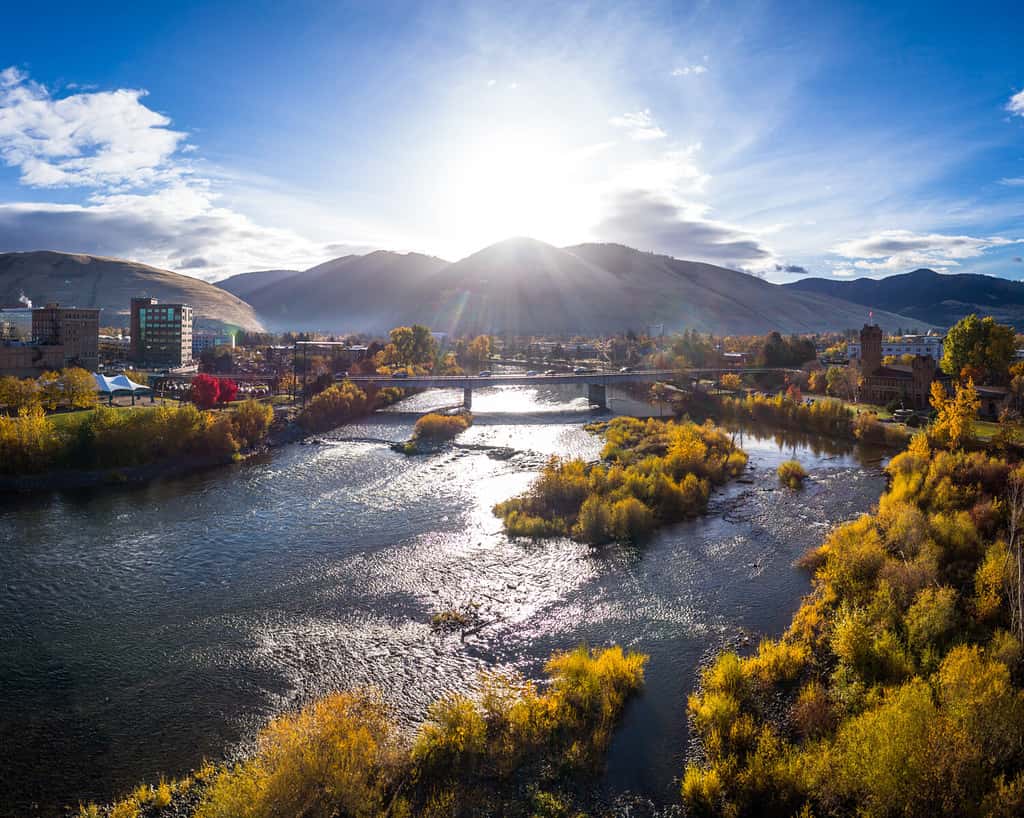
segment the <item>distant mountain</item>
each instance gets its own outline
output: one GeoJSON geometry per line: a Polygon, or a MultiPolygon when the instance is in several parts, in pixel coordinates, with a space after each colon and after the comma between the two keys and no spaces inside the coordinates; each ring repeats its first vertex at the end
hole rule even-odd
{"type": "Polygon", "coordinates": [[[434,276],[449,264],[444,260],[416,253],[401,254],[388,251],[377,251],[364,255],[347,255],[249,291],[246,299],[269,326],[276,329],[317,329],[352,332],[363,331],[381,332],[404,323],[431,319],[430,311],[424,311],[424,306],[436,300],[439,290],[434,276]]]}
{"type": "Polygon", "coordinates": [[[65,306],[100,307],[103,311],[100,316],[101,325],[128,325],[130,300],[134,296],[151,296],[168,303],[183,302],[194,306],[198,327],[230,325],[252,330],[261,330],[262,326],[253,309],[244,301],[222,289],[195,278],[125,260],[49,251],[0,253],[0,305],[17,304],[21,296],[31,299],[36,306],[55,301],[65,306]]]}
{"type": "Polygon", "coordinates": [[[216,282],[217,286],[231,293],[244,300],[253,292],[261,288],[285,279],[298,275],[300,271],[294,270],[264,270],[237,274],[216,282]]]}
{"type": "MultiPolygon", "coordinates": [[[[668,330],[691,328],[723,334],[753,334],[777,330],[786,333],[861,327],[867,316],[864,308],[824,295],[796,292],[734,270],[639,251],[615,244],[586,244],[561,249],[532,239],[518,238],[497,243],[452,264],[431,256],[381,252],[346,256],[248,292],[246,297],[263,320],[273,328],[380,332],[398,324],[420,322],[439,330],[462,334],[482,332],[526,334],[600,334],[664,323],[668,330]]],[[[909,318],[876,310],[876,318],[888,328],[909,324],[909,318]]]]}
{"type": "Polygon", "coordinates": [[[926,323],[945,328],[952,325],[967,314],[991,315],[1001,322],[1024,330],[1024,283],[978,274],[941,274],[929,269],[918,269],[911,272],[878,279],[862,278],[851,281],[840,281],[817,278],[802,279],[784,286],[791,291],[827,295],[873,308],[899,313],[914,319],[919,323],[926,323]]]}

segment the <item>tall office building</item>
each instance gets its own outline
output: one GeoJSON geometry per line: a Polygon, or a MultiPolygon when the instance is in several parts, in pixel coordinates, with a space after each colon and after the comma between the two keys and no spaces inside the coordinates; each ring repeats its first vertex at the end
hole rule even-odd
{"type": "Polygon", "coordinates": [[[160,304],[155,298],[132,298],[130,323],[131,339],[131,360],[137,363],[157,367],[176,368],[190,364],[192,360],[193,310],[191,306],[183,304],[160,304]]]}

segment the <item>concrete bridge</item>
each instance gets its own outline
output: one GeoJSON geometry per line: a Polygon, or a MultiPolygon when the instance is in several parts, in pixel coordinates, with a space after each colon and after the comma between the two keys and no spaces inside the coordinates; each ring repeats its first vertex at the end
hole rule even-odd
{"type": "Polygon", "coordinates": [[[747,374],[798,370],[784,370],[777,368],[711,368],[705,369],[665,370],[639,370],[628,372],[611,372],[599,371],[576,374],[568,373],[528,375],[524,373],[508,374],[494,374],[486,376],[468,375],[411,375],[403,377],[379,374],[349,376],[349,380],[358,385],[372,385],[376,387],[464,389],[464,407],[470,410],[472,406],[472,390],[481,388],[506,385],[586,385],[590,403],[601,408],[607,408],[607,386],[626,383],[648,383],[685,378],[690,379],[721,375],[726,373],[747,374]]]}

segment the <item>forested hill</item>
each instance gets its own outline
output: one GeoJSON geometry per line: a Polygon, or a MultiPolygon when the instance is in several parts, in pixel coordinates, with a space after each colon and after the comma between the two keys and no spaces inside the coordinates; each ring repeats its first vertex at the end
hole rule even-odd
{"type": "Polygon", "coordinates": [[[871,308],[902,314],[922,322],[944,327],[951,326],[967,314],[991,315],[1001,322],[1024,329],[1024,283],[978,274],[941,274],[929,269],[918,269],[911,272],[880,279],[861,278],[851,281],[840,281],[818,278],[808,278],[785,285],[791,291],[835,297],[871,308]]]}
{"type": "MultiPolygon", "coordinates": [[[[570,334],[604,334],[662,324],[669,330],[688,328],[720,334],[761,334],[772,330],[793,333],[860,328],[867,319],[867,309],[823,294],[795,291],[735,270],[643,252],[615,244],[588,244],[559,248],[525,237],[494,244],[454,263],[423,254],[379,251],[365,255],[349,255],[246,291],[245,297],[270,328],[382,332],[395,325],[418,322],[451,333],[570,334]]],[[[889,330],[912,323],[908,317],[875,310],[876,319],[889,330]]],[[[236,289],[241,277],[236,276],[223,286],[236,289]]]]}

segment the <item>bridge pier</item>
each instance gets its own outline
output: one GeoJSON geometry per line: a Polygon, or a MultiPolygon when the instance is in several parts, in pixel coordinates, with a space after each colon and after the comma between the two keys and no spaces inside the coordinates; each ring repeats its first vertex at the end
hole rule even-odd
{"type": "Polygon", "coordinates": [[[472,408],[472,387],[465,387],[464,390],[463,408],[469,412],[472,408]]]}
{"type": "Polygon", "coordinates": [[[595,405],[602,409],[607,409],[607,405],[606,388],[604,384],[588,383],[588,401],[591,405],[595,405]]]}

